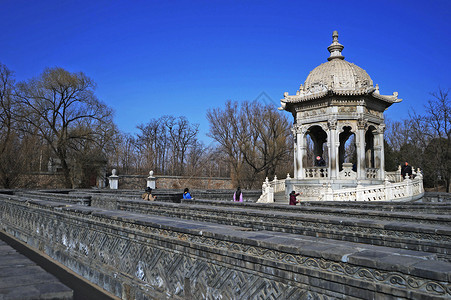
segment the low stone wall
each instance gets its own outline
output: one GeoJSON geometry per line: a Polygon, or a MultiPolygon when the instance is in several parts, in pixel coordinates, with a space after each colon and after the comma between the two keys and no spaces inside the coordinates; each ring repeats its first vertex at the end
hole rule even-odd
{"type": "Polygon", "coordinates": [[[432,202],[451,202],[451,193],[439,192],[425,192],[425,193],[422,199],[419,200],[419,202],[425,202],[423,203],[432,202]]]}
{"type": "Polygon", "coordinates": [[[20,180],[16,188],[37,189],[57,189],[64,188],[64,178],[62,174],[48,173],[38,173],[34,174],[28,174],[22,175],[20,180]]]}
{"type": "MultiPolygon", "coordinates": [[[[156,184],[156,188],[161,189],[183,189],[187,187],[191,189],[210,189],[214,190],[235,189],[230,178],[191,177],[181,176],[162,176],[154,175],[157,179],[156,184]]],[[[40,173],[38,174],[31,174],[23,175],[16,186],[17,188],[36,189],[60,189],[64,188],[64,179],[62,174],[48,173],[40,173]]],[[[143,190],[147,185],[147,179],[148,175],[119,175],[119,189],[132,189],[143,190]]]]}
{"type": "MultiPolygon", "coordinates": [[[[198,177],[169,176],[164,176],[154,175],[156,178],[156,189],[183,189],[187,187],[191,189],[213,189],[217,190],[228,189],[233,189],[232,183],[230,178],[220,178],[198,177]]],[[[135,189],[142,190],[147,184],[147,176],[141,175],[119,175],[119,189],[135,189]]]]}
{"type": "Polygon", "coordinates": [[[60,203],[11,195],[0,194],[0,229],[73,270],[93,283],[123,299],[340,299],[451,299],[450,263],[435,260],[435,255],[428,253],[358,244],[343,241],[322,239],[284,232],[254,231],[247,228],[159,216],[60,203]]]}

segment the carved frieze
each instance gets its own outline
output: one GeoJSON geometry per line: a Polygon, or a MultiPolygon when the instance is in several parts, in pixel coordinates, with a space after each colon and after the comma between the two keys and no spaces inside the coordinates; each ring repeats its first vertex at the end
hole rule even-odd
{"type": "Polygon", "coordinates": [[[320,115],[322,116],[326,114],[327,112],[327,108],[325,107],[320,107],[320,108],[309,110],[305,110],[301,111],[297,114],[298,122],[299,122],[304,118],[314,117],[320,115]]]}
{"type": "Polygon", "coordinates": [[[373,116],[383,119],[383,112],[368,108],[369,107],[366,107],[364,108],[365,112],[366,113],[373,116]]]}
{"type": "Polygon", "coordinates": [[[338,108],[338,112],[343,113],[353,113],[357,111],[356,106],[339,106],[338,108]]]}

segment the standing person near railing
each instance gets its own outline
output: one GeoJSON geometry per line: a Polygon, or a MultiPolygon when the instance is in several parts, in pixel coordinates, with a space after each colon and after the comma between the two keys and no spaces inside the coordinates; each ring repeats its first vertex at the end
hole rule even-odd
{"type": "Polygon", "coordinates": [[[404,166],[402,166],[401,171],[402,178],[405,179],[407,174],[409,176],[408,178],[412,179],[412,169],[410,165],[409,166],[408,161],[407,163],[406,161],[404,166]]]}
{"type": "Polygon", "coordinates": [[[315,166],[319,167],[324,166],[326,166],[326,163],[324,159],[320,156],[316,156],[315,165],[315,166]]]}
{"type": "Polygon", "coordinates": [[[243,202],[243,197],[240,187],[237,187],[237,189],[234,194],[233,196],[233,200],[236,202],[243,202]]]}

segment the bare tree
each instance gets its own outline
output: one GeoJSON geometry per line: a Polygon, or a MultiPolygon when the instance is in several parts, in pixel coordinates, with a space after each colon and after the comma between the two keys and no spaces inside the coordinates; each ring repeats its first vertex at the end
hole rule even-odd
{"type": "Polygon", "coordinates": [[[239,126],[239,112],[238,103],[236,102],[227,101],[224,110],[217,108],[207,111],[207,118],[210,124],[210,129],[209,136],[216,140],[219,144],[221,150],[225,153],[231,168],[231,177],[236,184],[240,184],[241,180],[238,176],[242,174],[241,169],[243,168],[244,160],[240,147],[241,138],[239,126]]]}
{"type": "Polygon", "coordinates": [[[75,166],[73,159],[77,158],[70,153],[80,153],[81,144],[88,142],[101,144],[102,133],[97,130],[106,124],[112,124],[112,110],[97,99],[94,93],[95,83],[83,73],[71,73],[61,68],[46,69],[39,77],[18,84],[17,98],[21,109],[17,111],[17,116],[21,121],[23,131],[37,134],[48,143],[54,155],[60,160],[66,187],[72,187],[71,168],[75,166]]]}
{"type": "Polygon", "coordinates": [[[185,161],[187,152],[189,148],[196,144],[197,140],[196,138],[199,130],[197,124],[191,125],[185,117],[180,117],[176,118],[167,116],[164,123],[167,128],[170,139],[172,162],[172,175],[180,175],[184,174],[185,161]]]}
{"type": "Polygon", "coordinates": [[[392,147],[394,151],[399,151],[403,145],[410,143],[411,139],[410,130],[409,131],[410,125],[410,121],[408,120],[392,121],[386,118],[385,122],[386,126],[385,134],[384,132],[384,137],[388,144],[392,147]]]}
{"type": "Polygon", "coordinates": [[[121,134],[116,137],[113,143],[114,148],[110,156],[109,163],[111,168],[119,169],[119,172],[123,174],[135,174],[139,173],[139,162],[140,162],[137,143],[135,137],[130,134],[121,134]]]}
{"type": "Polygon", "coordinates": [[[280,114],[274,106],[270,105],[263,105],[257,102],[243,102],[240,108],[236,102],[227,101],[224,111],[218,108],[208,111],[207,118],[210,123],[210,136],[216,140],[221,146],[222,151],[226,152],[229,162],[232,167],[232,177],[238,184],[247,188],[256,187],[260,185],[264,177],[270,177],[274,176],[289,157],[290,149],[292,145],[290,129],[290,124],[287,118],[280,114]]]}
{"type": "MultiPolygon", "coordinates": [[[[449,97],[449,90],[439,89],[437,92],[431,93],[432,99],[428,101],[425,107],[426,114],[422,116],[415,113],[411,113],[411,135],[416,142],[427,152],[427,161],[423,162],[423,167],[435,177],[439,177],[445,182],[446,188],[446,192],[449,192],[451,181],[451,103],[449,97]]],[[[426,158],[423,154],[422,158],[426,158]]]]}
{"type": "Polygon", "coordinates": [[[24,149],[21,139],[15,127],[15,121],[13,117],[16,108],[14,96],[15,84],[13,72],[4,65],[0,63],[0,185],[6,188],[10,188],[14,186],[19,179],[20,174],[24,171],[26,159],[23,157],[24,149]]]}
{"type": "Polygon", "coordinates": [[[185,175],[185,171],[187,162],[187,157],[191,148],[196,146],[198,142],[197,137],[199,131],[197,124],[190,124],[188,120],[184,117],[164,116],[157,119],[152,119],[146,124],[141,124],[136,127],[141,131],[137,134],[136,143],[143,162],[142,167],[147,170],[154,170],[162,174],[179,175],[185,175]]]}

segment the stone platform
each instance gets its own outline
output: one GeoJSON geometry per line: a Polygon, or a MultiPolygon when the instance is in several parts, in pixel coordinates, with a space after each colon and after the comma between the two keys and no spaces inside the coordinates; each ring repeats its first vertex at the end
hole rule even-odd
{"type": "Polygon", "coordinates": [[[50,299],[73,299],[73,292],[71,289],[59,282],[57,278],[47,272],[4,242],[0,239],[0,299],[5,300],[50,299]]]}

